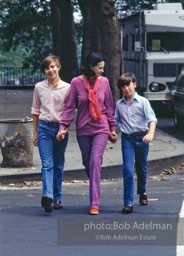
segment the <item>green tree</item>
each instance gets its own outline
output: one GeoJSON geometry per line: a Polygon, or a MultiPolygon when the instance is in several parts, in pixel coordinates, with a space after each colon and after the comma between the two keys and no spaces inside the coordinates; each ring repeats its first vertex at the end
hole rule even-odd
{"type": "Polygon", "coordinates": [[[47,0],[43,1],[14,0],[10,1],[0,1],[0,35],[3,40],[3,49],[5,53],[12,50],[16,51],[18,46],[23,48],[27,53],[23,62],[23,66],[34,66],[36,70],[36,68],[40,67],[40,63],[41,59],[47,55],[52,52],[52,42],[51,23],[51,19],[49,2],[47,0]]]}
{"type": "MultiPolygon", "coordinates": [[[[0,36],[3,41],[3,49],[0,53],[0,62],[4,52],[11,52],[16,50],[22,48],[25,57],[23,63],[24,66],[34,66],[36,69],[40,67],[40,62],[46,55],[54,53],[60,57],[63,65],[62,70],[63,79],[70,81],[72,77],[78,73],[76,46],[75,43],[80,41],[79,37],[76,37],[73,21],[73,7],[76,10],[80,7],[83,18],[80,24],[78,23],[76,27],[79,33],[83,27],[82,38],[82,51],[81,64],[89,51],[97,51],[103,54],[106,60],[106,65],[105,72],[110,81],[115,100],[119,97],[116,87],[117,79],[120,73],[121,57],[119,27],[116,8],[118,9],[118,13],[128,14],[144,8],[148,8],[157,1],[156,0],[144,1],[136,0],[138,1],[110,0],[22,0],[6,0],[0,1],[0,36]]],[[[176,2],[182,2],[184,5],[184,0],[176,2]]]]}
{"type": "MultiPolygon", "coordinates": [[[[1,50],[0,53],[0,67],[21,67],[23,62],[28,55],[27,51],[23,48],[24,47],[19,46],[14,50],[10,49],[10,50],[5,52],[1,50]]],[[[0,42],[0,49],[2,49],[2,39],[0,42]]]]}

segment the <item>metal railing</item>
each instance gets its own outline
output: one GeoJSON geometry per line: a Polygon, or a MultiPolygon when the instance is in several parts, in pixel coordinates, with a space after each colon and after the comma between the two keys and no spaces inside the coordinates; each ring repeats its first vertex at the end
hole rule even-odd
{"type": "Polygon", "coordinates": [[[3,86],[33,86],[38,82],[44,79],[46,79],[45,78],[44,74],[40,71],[39,70],[35,71],[34,68],[13,67],[0,67],[0,87],[3,86]]]}

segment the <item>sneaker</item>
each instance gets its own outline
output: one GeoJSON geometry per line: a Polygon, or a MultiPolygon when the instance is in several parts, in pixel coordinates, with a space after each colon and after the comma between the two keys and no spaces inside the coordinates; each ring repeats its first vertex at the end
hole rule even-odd
{"type": "Polygon", "coordinates": [[[122,212],[124,214],[129,214],[133,212],[133,205],[127,205],[123,207],[122,212]]]}
{"type": "Polygon", "coordinates": [[[61,202],[62,201],[58,201],[54,203],[53,208],[57,210],[57,209],[61,209],[63,206],[61,202]]]}
{"type": "Polygon", "coordinates": [[[42,196],[41,201],[41,205],[45,210],[46,213],[51,213],[53,209],[52,206],[52,200],[53,202],[52,198],[50,198],[46,196],[42,196]]]}
{"type": "Polygon", "coordinates": [[[98,215],[99,213],[99,209],[97,208],[90,208],[89,213],[92,215],[98,215]]]}
{"type": "Polygon", "coordinates": [[[147,205],[148,203],[148,199],[146,194],[141,194],[139,199],[140,205],[147,205]]]}

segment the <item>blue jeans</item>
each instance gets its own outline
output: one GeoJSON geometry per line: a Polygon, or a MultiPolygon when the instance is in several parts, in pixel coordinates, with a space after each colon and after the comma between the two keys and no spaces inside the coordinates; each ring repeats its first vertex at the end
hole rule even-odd
{"type": "Polygon", "coordinates": [[[57,134],[59,129],[59,123],[55,123],[43,121],[44,120],[39,120],[38,125],[38,147],[41,160],[42,164],[42,179],[43,191],[43,195],[53,199],[55,203],[56,202],[62,199],[62,185],[63,173],[65,158],[65,152],[68,140],[68,134],[61,142],[56,139],[57,134]]]}
{"type": "Polygon", "coordinates": [[[144,136],[139,136],[129,135],[129,136],[122,134],[121,139],[122,152],[123,164],[123,169],[124,197],[124,205],[134,205],[134,169],[136,169],[137,177],[137,194],[142,194],[146,192],[147,174],[148,176],[147,160],[149,149],[149,144],[147,144],[142,141],[143,137],[144,136]]]}

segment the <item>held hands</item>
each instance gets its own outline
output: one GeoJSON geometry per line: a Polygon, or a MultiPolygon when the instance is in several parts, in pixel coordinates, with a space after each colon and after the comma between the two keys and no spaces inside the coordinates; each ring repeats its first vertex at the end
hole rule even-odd
{"type": "Polygon", "coordinates": [[[62,141],[65,137],[68,132],[68,128],[67,128],[63,130],[59,130],[59,131],[56,137],[58,141],[62,141]]]}
{"type": "Polygon", "coordinates": [[[109,138],[108,138],[111,143],[115,143],[117,141],[118,137],[115,131],[111,131],[113,132],[109,132],[109,138]]]}

